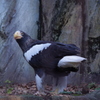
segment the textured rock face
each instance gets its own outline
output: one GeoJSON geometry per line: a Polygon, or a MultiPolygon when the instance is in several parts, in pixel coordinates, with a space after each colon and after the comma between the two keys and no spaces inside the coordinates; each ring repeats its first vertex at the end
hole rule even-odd
{"type": "Polygon", "coordinates": [[[48,3],[47,0],[41,0],[42,2],[42,14],[43,20],[42,25],[41,25],[43,29],[42,28],[44,34],[41,35],[41,38],[45,40],[50,40],[57,41],[65,43],[73,43],[77,45],[77,46],[81,48],[81,56],[83,56],[87,58],[88,59],[87,62],[82,63],[80,67],[80,69],[78,73],[74,73],[70,74],[69,79],[69,83],[76,84],[76,83],[85,82],[90,82],[94,81],[100,83],[100,82],[98,79],[100,76],[100,52],[99,54],[100,46],[100,16],[100,0],[81,0],[83,1],[77,0],[48,0],[48,3]],[[48,5],[50,6],[47,6],[48,5]]]}
{"type": "Polygon", "coordinates": [[[97,81],[95,82],[100,83],[99,79],[100,75],[100,32],[99,34],[100,28],[100,23],[99,19],[100,21],[99,15],[100,17],[100,0],[87,0],[86,3],[86,13],[87,11],[86,16],[86,22],[85,26],[87,26],[86,30],[88,35],[86,39],[84,40],[88,39],[88,49],[86,53],[85,51],[85,54],[88,58],[88,67],[91,73],[90,75],[88,74],[87,76],[89,80],[89,76],[90,77],[92,81],[97,81]]]}
{"type": "Polygon", "coordinates": [[[21,50],[18,45],[13,38],[13,33],[17,30],[22,30],[29,34],[30,35],[34,38],[37,38],[37,32],[38,28],[37,24],[39,13],[39,1],[37,0],[9,0],[1,0],[0,3],[0,84],[4,82],[6,80],[11,80],[11,81],[16,83],[17,82],[28,82],[34,80],[34,71],[26,62],[22,56],[22,54],[21,50]]]}
{"type": "Polygon", "coordinates": [[[87,58],[87,62],[81,64],[79,72],[70,74],[69,78],[69,82],[74,84],[82,82],[89,82],[94,81],[100,83],[99,79],[100,75],[100,45],[100,15],[100,0],[26,0],[25,2],[22,0],[1,0],[0,3],[0,82],[2,83],[6,80],[10,80],[14,82],[28,82],[34,79],[33,77],[34,75],[34,71],[26,62],[22,56],[22,54],[21,50],[18,45],[13,38],[13,33],[17,30],[23,30],[34,38],[37,38],[37,32],[39,32],[38,38],[41,39],[51,41],[58,41],[64,43],[73,43],[77,45],[77,46],[81,48],[81,55],[87,58]],[[38,28],[37,24],[40,26],[38,30],[38,28]],[[40,12],[40,18],[38,17],[40,12]],[[38,19],[40,20],[38,24],[38,19]],[[39,7],[39,3],[40,5],[40,10],[39,7]]]}
{"type": "Polygon", "coordinates": [[[100,1],[97,1],[97,2],[94,0],[92,0],[92,2],[87,1],[89,2],[87,2],[88,6],[88,19],[90,19],[89,24],[89,35],[88,33],[89,37],[88,40],[89,38],[89,54],[88,52],[89,56],[89,60],[91,63],[90,64],[90,68],[92,72],[95,72],[100,73],[100,51],[99,53],[100,47],[100,16],[99,18],[100,14],[100,1]],[[94,12],[91,12],[92,11],[94,12]]]}
{"type": "MultiPolygon", "coordinates": [[[[81,45],[82,41],[82,28],[83,30],[82,25],[82,14],[81,16],[82,9],[80,5],[76,5],[76,7],[74,3],[73,10],[71,13],[71,15],[69,19],[66,20],[65,18],[65,22],[68,20],[68,23],[63,26],[61,32],[61,34],[59,38],[59,41],[62,41],[64,43],[68,43],[69,44],[73,43],[77,45],[79,47],[81,47],[82,43],[81,45]],[[77,36],[77,40],[76,38],[77,36]]],[[[67,18],[68,17],[66,13],[65,17],[67,18]]]]}

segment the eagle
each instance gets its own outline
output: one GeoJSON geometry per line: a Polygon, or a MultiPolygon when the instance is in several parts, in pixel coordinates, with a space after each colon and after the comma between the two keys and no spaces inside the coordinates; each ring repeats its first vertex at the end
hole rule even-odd
{"type": "Polygon", "coordinates": [[[74,44],[65,44],[58,42],[52,42],[44,41],[40,40],[32,39],[29,35],[22,31],[17,31],[14,33],[14,37],[17,42],[22,50],[23,51],[23,55],[27,62],[33,67],[35,71],[35,75],[36,83],[38,91],[43,92],[44,92],[45,88],[44,90],[45,84],[46,84],[44,80],[47,75],[53,76],[52,77],[52,83],[53,91],[58,94],[58,93],[63,92],[67,85],[67,78],[71,71],[72,72],[77,72],[79,68],[78,68],[80,63],[85,60],[86,60],[86,58],[78,56],[79,52],[80,54],[80,49],[74,44]]]}

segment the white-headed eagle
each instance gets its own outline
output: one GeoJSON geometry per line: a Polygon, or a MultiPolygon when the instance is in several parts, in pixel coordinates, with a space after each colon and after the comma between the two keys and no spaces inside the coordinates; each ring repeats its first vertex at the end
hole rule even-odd
{"type": "Polygon", "coordinates": [[[54,90],[58,93],[62,92],[65,87],[66,89],[67,83],[67,76],[68,76],[70,72],[77,72],[78,70],[78,65],[83,61],[87,59],[76,55],[80,53],[80,50],[76,45],[72,44],[66,44],[55,42],[49,42],[45,41],[37,40],[32,39],[31,37],[24,32],[22,31],[17,31],[14,33],[14,37],[17,42],[22,50],[25,58],[32,67],[34,68],[35,72],[35,77],[38,91],[42,92],[43,90],[44,92],[44,84],[43,79],[44,79],[46,75],[51,75],[53,78],[52,85],[54,90]]]}

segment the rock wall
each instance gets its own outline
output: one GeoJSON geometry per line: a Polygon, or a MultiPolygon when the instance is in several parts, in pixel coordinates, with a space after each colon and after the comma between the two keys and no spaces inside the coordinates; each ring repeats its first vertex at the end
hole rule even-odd
{"type": "Polygon", "coordinates": [[[69,77],[69,83],[75,84],[79,84],[83,82],[95,82],[100,83],[99,79],[100,75],[100,32],[99,34],[100,28],[100,0],[24,0],[1,0],[0,3],[0,84],[4,83],[6,80],[10,80],[15,83],[20,82],[28,82],[34,80],[34,70],[28,65],[22,56],[22,52],[18,45],[13,38],[13,33],[17,30],[23,30],[34,38],[42,39],[43,40],[54,41],[58,41],[64,43],[73,43],[77,45],[77,46],[81,48],[81,56],[85,56],[88,60],[80,65],[80,68],[78,73],[71,73],[69,77]]]}
{"type": "Polygon", "coordinates": [[[41,0],[42,9],[42,13],[41,15],[42,19],[41,24],[42,29],[41,32],[41,39],[45,40],[54,41],[58,41],[64,43],[73,43],[77,45],[77,46],[81,48],[81,56],[83,56],[87,58],[87,61],[81,64],[80,67],[79,72],[77,73],[71,73],[69,77],[69,83],[76,84],[84,83],[85,82],[95,82],[100,83],[100,82],[98,79],[100,76],[100,51],[99,53],[100,47],[100,32],[99,34],[100,26],[100,17],[99,19],[100,13],[100,0],[41,0]]]}
{"type": "Polygon", "coordinates": [[[34,38],[37,38],[38,29],[37,22],[39,19],[39,1],[37,0],[9,0],[0,0],[0,84],[5,83],[6,80],[10,80],[12,82],[16,82],[14,83],[21,82],[28,82],[34,80],[34,71],[26,62],[22,56],[22,52],[18,45],[13,38],[13,33],[17,30],[22,30],[29,34],[30,35],[34,38]]]}

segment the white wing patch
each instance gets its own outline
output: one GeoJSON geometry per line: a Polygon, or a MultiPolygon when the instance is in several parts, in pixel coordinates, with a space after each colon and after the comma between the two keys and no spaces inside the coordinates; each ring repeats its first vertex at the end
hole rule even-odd
{"type": "Polygon", "coordinates": [[[44,49],[46,49],[52,44],[50,43],[47,43],[43,44],[38,44],[32,47],[26,52],[25,51],[24,55],[27,61],[29,61],[32,57],[32,56],[36,55],[41,51],[44,49]]]}

